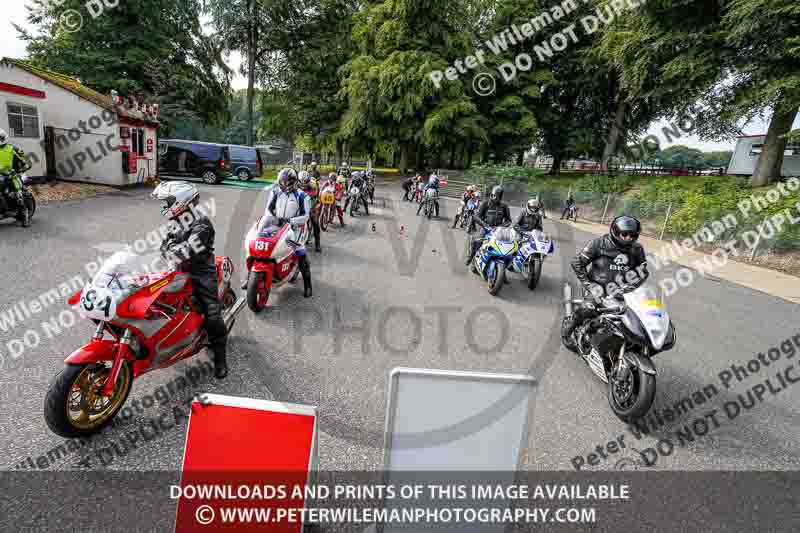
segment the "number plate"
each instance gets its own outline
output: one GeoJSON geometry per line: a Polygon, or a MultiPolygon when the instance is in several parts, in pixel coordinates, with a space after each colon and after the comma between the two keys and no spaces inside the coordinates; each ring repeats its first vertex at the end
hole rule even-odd
{"type": "Polygon", "coordinates": [[[321,197],[321,202],[324,204],[331,204],[335,203],[335,195],[331,193],[323,193],[321,197]]]}
{"type": "Polygon", "coordinates": [[[115,317],[118,294],[109,289],[96,287],[90,284],[85,287],[82,293],[78,306],[80,315],[85,318],[107,321],[115,317]]]}

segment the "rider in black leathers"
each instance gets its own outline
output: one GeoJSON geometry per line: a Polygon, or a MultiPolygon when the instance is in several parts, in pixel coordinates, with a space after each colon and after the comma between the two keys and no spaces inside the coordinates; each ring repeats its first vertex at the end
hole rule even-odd
{"type": "MultiPolygon", "coordinates": [[[[177,258],[180,262],[179,270],[191,274],[193,293],[205,318],[204,324],[214,356],[215,376],[219,379],[225,378],[228,373],[226,358],[227,329],[222,318],[222,306],[218,296],[218,275],[214,250],[215,230],[208,217],[192,209],[192,221],[186,224],[180,224],[180,228],[169,233],[161,245],[162,254],[166,257],[177,258]]],[[[199,198],[195,196],[188,204],[192,207],[197,206],[199,198]]],[[[175,221],[178,216],[171,212],[170,219],[175,221]]]]}
{"type": "Polygon", "coordinates": [[[512,222],[509,206],[502,202],[503,190],[501,186],[497,185],[492,189],[489,201],[482,204],[473,219],[473,227],[469,227],[470,253],[466,259],[465,264],[469,265],[483,242],[483,231],[474,232],[474,225],[477,224],[489,228],[505,225],[512,222]]]}
{"type": "MultiPolygon", "coordinates": [[[[591,241],[572,261],[571,266],[578,280],[596,304],[605,296],[618,296],[640,286],[648,277],[647,260],[644,248],[637,242],[641,229],[641,224],[636,218],[623,214],[613,220],[608,234],[591,241]]],[[[568,338],[577,327],[586,320],[597,316],[597,311],[591,307],[581,306],[575,308],[573,316],[565,318],[561,336],[568,338]]]]}
{"type": "Polygon", "coordinates": [[[525,232],[529,232],[535,230],[543,231],[543,212],[541,211],[540,204],[537,199],[530,199],[524,209],[522,209],[515,223],[515,227],[520,231],[525,232]]]}

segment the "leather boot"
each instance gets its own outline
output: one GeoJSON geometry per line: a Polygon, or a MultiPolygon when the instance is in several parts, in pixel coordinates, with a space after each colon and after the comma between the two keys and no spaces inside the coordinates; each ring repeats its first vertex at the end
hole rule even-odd
{"type": "Polygon", "coordinates": [[[241,286],[241,290],[245,291],[247,288],[249,281],[250,272],[248,271],[246,276],[241,286]]]}
{"type": "Polygon", "coordinates": [[[218,379],[224,379],[228,374],[228,370],[226,358],[226,347],[225,343],[217,343],[213,349],[214,355],[215,377],[218,379]]]}

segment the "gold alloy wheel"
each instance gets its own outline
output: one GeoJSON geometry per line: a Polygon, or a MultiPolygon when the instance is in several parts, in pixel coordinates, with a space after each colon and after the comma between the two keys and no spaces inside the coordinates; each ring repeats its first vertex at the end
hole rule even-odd
{"type": "Polygon", "coordinates": [[[88,430],[104,423],[117,412],[126,398],[132,383],[132,375],[130,366],[128,362],[123,362],[119,372],[117,384],[113,391],[112,396],[106,397],[101,394],[101,390],[110,374],[112,368],[101,363],[86,366],[77,377],[73,383],[65,406],[67,418],[74,427],[83,430],[88,430]]]}

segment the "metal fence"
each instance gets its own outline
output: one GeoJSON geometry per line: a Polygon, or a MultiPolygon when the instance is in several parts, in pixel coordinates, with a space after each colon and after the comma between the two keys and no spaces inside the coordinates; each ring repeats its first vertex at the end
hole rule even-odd
{"type": "Polygon", "coordinates": [[[734,258],[751,262],[800,276],[800,210],[795,205],[793,214],[777,208],[767,209],[760,213],[749,213],[746,217],[735,202],[729,202],[726,207],[705,208],[702,202],[675,199],[647,200],[636,194],[610,194],[564,189],[537,188],[532,184],[529,196],[538,195],[545,205],[549,217],[561,217],[569,193],[571,192],[578,208],[578,220],[607,225],[617,216],[625,214],[635,216],[641,221],[644,235],[662,240],[685,243],[694,250],[711,252],[734,240],[740,255],[734,258]]]}

